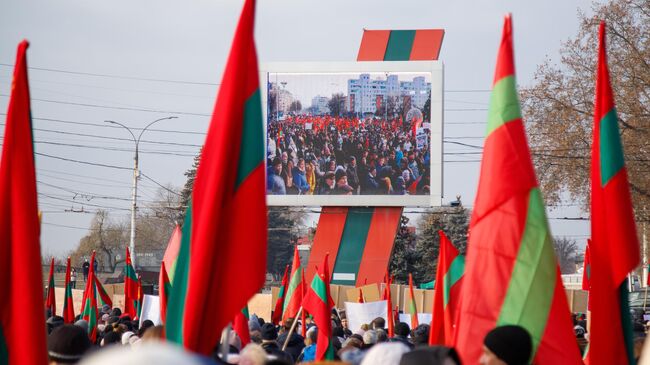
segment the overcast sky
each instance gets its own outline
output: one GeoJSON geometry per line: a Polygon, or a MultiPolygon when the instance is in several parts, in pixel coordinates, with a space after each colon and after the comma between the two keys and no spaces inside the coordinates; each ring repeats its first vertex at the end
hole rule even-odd
{"type": "MultiPolygon", "coordinates": [[[[0,113],[5,114],[17,42],[26,37],[31,43],[28,54],[36,146],[39,202],[43,215],[42,240],[43,252],[62,255],[74,248],[86,232],[95,209],[107,208],[114,219],[129,218],[133,153],[128,131],[107,125],[104,120],[115,120],[137,129],[160,117],[177,116],[174,120],[163,121],[145,133],[141,146],[140,167],[145,176],[139,183],[141,203],[153,200],[158,184],[182,186],[206,130],[230,44],[243,1],[203,0],[137,0],[90,1],[68,0],[4,0],[0,18],[0,113]],[[86,213],[68,212],[83,209],[86,213]]],[[[519,85],[531,84],[537,66],[547,58],[557,61],[560,44],[576,34],[578,9],[590,12],[590,1],[494,1],[330,0],[326,1],[258,0],[255,37],[260,62],[299,61],[355,61],[363,29],[405,29],[442,28],[446,31],[440,56],[445,65],[445,140],[481,146],[485,128],[486,110],[504,13],[513,12],[517,76],[519,85]]],[[[465,205],[472,206],[476,189],[480,154],[447,154],[444,167],[445,203],[460,194],[465,205]]],[[[565,235],[583,242],[589,231],[588,221],[550,220],[554,235],[565,235]]],[[[445,142],[445,153],[476,152],[473,148],[445,142]]],[[[581,212],[565,208],[550,211],[550,217],[578,216],[581,212]]]]}

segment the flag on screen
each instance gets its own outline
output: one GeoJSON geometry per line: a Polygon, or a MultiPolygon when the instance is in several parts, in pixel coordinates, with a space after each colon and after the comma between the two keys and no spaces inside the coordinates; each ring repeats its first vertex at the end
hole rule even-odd
{"type": "Polygon", "coordinates": [[[471,219],[467,258],[454,344],[465,363],[477,363],[482,353],[482,340],[492,328],[502,325],[520,325],[529,332],[533,341],[532,362],[542,364],[582,364],[574,333],[566,297],[554,253],[552,236],[548,224],[543,200],[537,182],[526,137],[516,88],[511,19],[509,15],[505,18],[502,38],[498,56],[488,116],[487,131],[483,152],[478,190],[471,219]]]}

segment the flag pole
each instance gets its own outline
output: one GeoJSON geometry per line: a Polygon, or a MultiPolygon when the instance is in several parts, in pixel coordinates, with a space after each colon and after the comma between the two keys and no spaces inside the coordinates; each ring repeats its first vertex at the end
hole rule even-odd
{"type": "MultiPolygon", "coordinates": [[[[298,321],[298,319],[303,310],[303,308],[301,304],[292,324],[282,347],[282,351],[285,351],[291,336],[291,335],[294,331],[298,321]]],[[[305,326],[305,322],[301,325],[305,326]]]]}
{"type": "Polygon", "coordinates": [[[646,309],[647,299],[648,291],[648,287],[646,284],[645,289],[643,307],[644,313],[646,309]]]}
{"type": "Polygon", "coordinates": [[[227,363],[230,346],[230,335],[232,323],[228,323],[228,325],[223,329],[222,333],[221,350],[222,356],[222,360],[227,363]]]}

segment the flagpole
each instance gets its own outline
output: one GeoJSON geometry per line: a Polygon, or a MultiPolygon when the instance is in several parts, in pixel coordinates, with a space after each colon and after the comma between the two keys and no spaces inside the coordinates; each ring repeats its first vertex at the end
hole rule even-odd
{"type": "MultiPolygon", "coordinates": [[[[285,351],[288,345],[291,335],[294,331],[298,321],[298,317],[302,314],[303,308],[301,304],[292,324],[282,347],[282,351],[285,351]]],[[[305,326],[305,322],[301,325],[305,326]]]]}
{"type": "Polygon", "coordinates": [[[646,284],[645,289],[644,300],[643,309],[645,313],[647,301],[648,290],[648,286],[646,284]]]}

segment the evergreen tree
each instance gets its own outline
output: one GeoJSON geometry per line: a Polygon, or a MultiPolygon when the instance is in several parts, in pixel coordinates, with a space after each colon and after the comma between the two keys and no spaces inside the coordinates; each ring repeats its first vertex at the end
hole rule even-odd
{"type": "Polygon", "coordinates": [[[300,235],[300,231],[304,218],[304,213],[299,210],[293,210],[287,207],[268,207],[267,215],[268,227],[267,272],[279,277],[284,271],[286,265],[291,263],[294,247],[297,243],[296,242],[300,235]]]}
{"type": "MultiPolygon", "coordinates": [[[[202,152],[203,148],[202,147],[198,154],[194,158],[193,164],[191,168],[187,170],[184,174],[187,178],[186,182],[181,192],[181,200],[180,205],[183,207],[187,207],[190,200],[195,179],[197,170],[202,152]]],[[[179,222],[184,222],[185,213],[186,209],[181,209],[181,217],[179,218],[179,222]]]]}
{"type": "Polygon", "coordinates": [[[399,228],[394,242],[393,251],[389,265],[389,270],[391,274],[395,276],[395,283],[404,284],[408,282],[408,274],[414,271],[413,265],[416,260],[414,253],[416,238],[414,233],[409,231],[407,225],[410,219],[403,215],[402,215],[399,228]]]}

